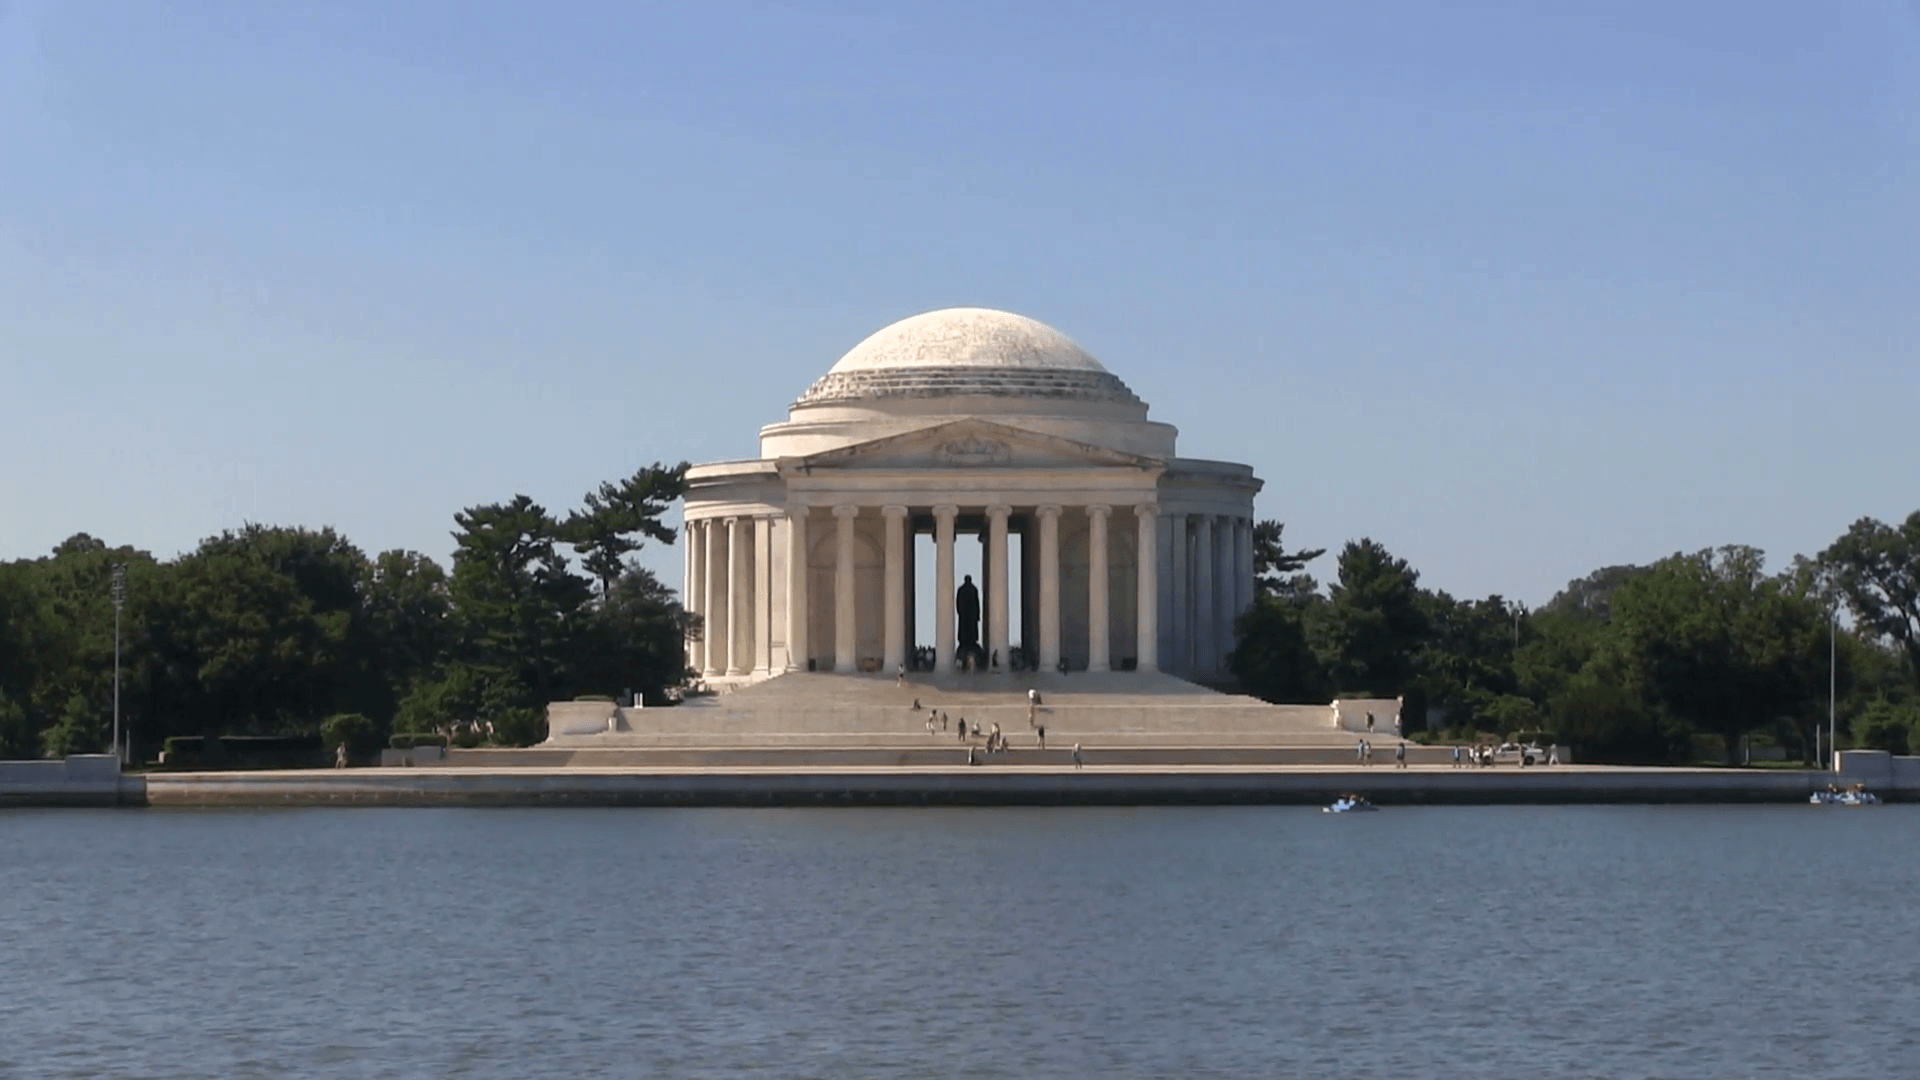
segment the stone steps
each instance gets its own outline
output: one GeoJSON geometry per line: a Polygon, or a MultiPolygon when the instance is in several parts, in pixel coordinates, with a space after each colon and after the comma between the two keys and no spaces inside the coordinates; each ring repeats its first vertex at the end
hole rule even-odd
{"type": "MultiPolygon", "coordinates": [[[[943,743],[958,746],[956,723],[999,727],[1017,746],[1035,738],[1029,722],[1027,690],[1038,689],[1042,700],[1034,718],[1047,729],[1050,743],[1146,746],[1337,746],[1350,754],[1355,735],[1334,727],[1327,706],[1274,706],[1246,696],[1225,694],[1162,673],[1058,674],[915,676],[900,686],[893,677],[807,673],[782,676],[669,708],[617,710],[608,703],[557,703],[549,709],[550,746],[582,748],[711,748],[774,746],[911,750],[943,743]],[[924,724],[930,709],[947,714],[949,730],[928,736],[924,724]]],[[[1391,738],[1377,735],[1377,747],[1391,738]]]]}
{"type": "MultiPolygon", "coordinates": [[[[780,746],[609,748],[572,749],[545,746],[523,749],[452,750],[441,765],[456,768],[540,767],[547,768],[708,768],[949,767],[966,762],[968,747],[956,741],[932,747],[780,746]]],[[[1083,745],[1083,761],[1091,765],[1167,766],[1206,765],[1231,766],[1356,766],[1352,750],[1325,746],[1083,745]]],[[[1041,751],[1030,743],[1002,753],[986,756],[975,743],[977,761],[989,767],[1072,765],[1072,743],[1061,745],[1050,738],[1048,749],[1041,751]]],[[[1447,749],[1409,745],[1409,764],[1431,766],[1444,765],[1451,759],[1447,749]]],[[[1383,755],[1377,747],[1374,764],[1366,771],[1395,771],[1390,750],[1383,755]]]]}

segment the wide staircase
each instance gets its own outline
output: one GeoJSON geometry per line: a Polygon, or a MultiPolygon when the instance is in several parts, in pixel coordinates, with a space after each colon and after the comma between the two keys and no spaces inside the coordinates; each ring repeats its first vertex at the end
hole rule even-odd
{"type": "MultiPolygon", "coordinates": [[[[1328,706],[1275,706],[1247,696],[1222,693],[1164,673],[910,675],[905,683],[874,675],[790,674],[666,708],[627,709],[596,702],[557,703],[549,709],[550,736],[543,745],[525,750],[453,751],[449,765],[534,765],[607,768],[888,767],[964,765],[970,746],[979,757],[987,731],[996,723],[1011,748],[988,759],[994,765],[1069,765],[1077,742],[1088,765],[1355,765],[1355,733],[1335,727],[1328,706]],[[1029,689],[1041,697],[1029,720],[1029,689]],[[959,735],[962,720],[971,736],[959,735]]],[[[1385,731],[1374,739],[1374,768],[1391,768],[1394,739],[1385,731]]],[[[1409,760],[1437,762],[1445,752],[1409,745],[1409,760]]]]}

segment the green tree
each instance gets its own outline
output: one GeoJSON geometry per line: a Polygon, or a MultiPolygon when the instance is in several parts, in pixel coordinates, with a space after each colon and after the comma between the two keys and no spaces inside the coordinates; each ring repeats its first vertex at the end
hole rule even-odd
{"type": "Polygon", "coordinates": [[[573,573],[555,545],[561,538],[559,526],[543,508],[522,494],[507,503],[474,507],[457,514],[456,550],[450,592],[461,633],[460,660],[477,668],[491,687],[517,687],[525,706],[544,706],[566,682],[569,653],[591,592],[586,580],[573,573]]]}
{"type": "Polygon", "coordinates": [[[631,567],[615,583],[611,592],[586,616],[578,650],[579,661],[566,695],[638,693],[648,704],[665,704],[667,688],[682,683],[691,673],[687,668],[685,650],[687,618],[672,591],[645,568],[631,567]]]}
{"type": "Polygon", "coordinates": [[[1331,587],[1326,618],[1317,622],[1316,650],[1330,670],[1335,689],[1346,694],[1361,691],[1387,696],[1397,695],[1413,683],[1416,672],[1414,658],[1430,627],[1421,606],[1418,573],[1404,560],[1395,558],[1378,542],[1366,538],[1346,543],[1338,559],[1338,582],[1331,587]]]}
{"type": "Polygon", "coordinates": [[[685,461],[671,467],[656,463],[638,470],[634,475],[618,483],[606,482],[584,497],[584,508],[570,515],[563,526],[563,534],[582,558],[582,564],[600,585],[600,597],[607,597],[628,566],[628,556],[642,547],[641,536],[671,545],[677,531],[659,520],[687,490],[686,473],[691,465],[685,461]]]}
{"type": "Polygon", "coordinates": [[[153,661],[164,669],[155,706],[166,714],[164,734],[280,733],[313,734],[323,716],[355,707],[366,688],[365,671],[372,658],[365,644],[359,586],[368,573],[364,555],[333,531],[250,525],[209,539],[174,565],[164,595],[147,611],[153,661]]]}
{"type": "Polygon", "coordinates": [[[1283,540],[1284,522],[1269,519],[1256,522],[1252,534],[1252,548],[1257,596],[1283,596],[1296,599],[1317,593],[1317,584],[1305,571],[1307,564],[1325,554],[1325,549],[1311,549],[1294,552],[1286,551],[1283,540]]]}
{"type": "Polygon", "coordinates": [[[1445,709],[1450,726],[1492,726],[1503,733],[1538,726],[1539,716],[1534,702],[1519,697],[1515,672],[1519,611],[1498,595],[1475,601],[1456,600],[1445,592],[1423,593],[1418,597],[1427,630],[1416,652],[1418,685],[1425,691],[1430,704],[1445,709]]]}
{"type": "Polygon", "coordinates": [[[1818,556],[1832,576],[1860,628],[1890,640],[1904,653],[1912,686],[1920,691],[1920,511],[1913,512],[1898,528],[1871,518],[1861,518],[1843,535],[1818,556]]]}
{"type": "Polygon", "coordinates": [[[1686,730],[1665,722],[1646,703],[1644,696],[1602,670],[1589,669],[1568,680],[1551,701],[1549,708],[1557,740],[1572,747],[1577,760],[1598,763],[1636,764],[1667,763],[1683,757],[1688,751],[1686,730]]]}
{"type": "Polygon", "coordinates": [[[1810,702],[1825,689],[1825,655],[1814,644],[1823,639],[1824,617],[1816,605],[1765,574],[1763,553],[1751,547],[1732,546],[1664,559],[1614,593],[1612,627],[1621,665],[1660,707],[1697,730],[1721,737],[1732,760],[1740,738],[1755,728],[1808,711],[1810,702]]]}
{"type": "Polygon", "coordinates": [[[1268,594],[1256,597],[1254,605],[1236,621],[1236,645],[1227,662],[1244,691],[1272,703],[1320,703],[1332,697],[1325,668],[1311,646],[1308,623],[1325,604],[1304,602],[1268,594]]]}
{"type": "Polygon", "coordinates": [[[447,574],[435,561],[414,551],[390,550],[373,559],[361,587],[368,644],[378,658],[378,698],[367,703],[372,720],[384,727],[391,719],[399,701],[416,682],[433,678],[457,642],[447,574]]]}

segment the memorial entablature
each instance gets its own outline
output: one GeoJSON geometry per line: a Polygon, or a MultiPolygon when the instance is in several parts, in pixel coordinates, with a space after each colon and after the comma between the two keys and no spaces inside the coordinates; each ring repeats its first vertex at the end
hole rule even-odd
{"type": "Polygon", "coordinates": [[[689,645],[689,664],[711,679],[766,677],[788,671],[894,671],[930,649],[936,671],[949,672],[972,659],[980,668],[1156,671],[1211,678],[1223,670],[1235,619],[1253,600],[1252,500],[1262,485],[1247,465],[1178,457],[1175,427],[1148,419],[1148,405],[1070,339],[1040,322],[996,310],[958,308],[914,316],[880,330],[850,351],[791,405],[787,421],[763,427],[758,459],[698,465],[688,472],[685,602],[705,626],[689,645]],[[983,544],[978,592],[955,585],[955,548],[961,537],[983,544]],[[915,596],[916,536],[932,534],[935,582],[931,597],[915,596]],[[917,609],[934,606],[934,641],[914,641],[917,609]],[[978,595],[978,644],[967,608],[978,595]],[[1011,589],[1010,559],[1017,559],[1019,588],[1011,589]]]}

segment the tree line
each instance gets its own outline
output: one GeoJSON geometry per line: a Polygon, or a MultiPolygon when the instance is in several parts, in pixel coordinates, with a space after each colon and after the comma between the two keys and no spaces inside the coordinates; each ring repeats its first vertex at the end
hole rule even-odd
{"type": "MultiPolygon", "coordinates": [[[[368,741],[463,722],[498,744],[523,745],[544,739],[547,701],[634,693],[654,705],[686,677],[684,639],[699,629],[670,589],[632,559],[645,542],[676,542],[661,516],[684,494],[686,465],[653,465],[586,494],[579,509],[557,516],[525,496],[457,512],[451,572],[421,553],[393,549],[370,557],[332,530],[252,525],[222,533],[170,561],[80,533],[45,557],[0,564],[0,758],[101,751],[111,745],[114,566],[125,566],[120,713],[137,758],[151,758],[168,736],[315,735],[330,718],[355,718],[368,741]]],[[[1231,667],[1245,689],[1270,701],[1320,703],[1339,696],[1403,696],[1411,730],[1429,715],[1451,737],[1539,733],[1572,746],[1588,761],[1654,762],[1690,759],[1701,739],[1771,741],[1812,762],[1833,679],[1843,746],[1920,749],[1920,510],[1896,526],[1863,518],[1819,554],[1769,574],[1760,550],[1731,546],[1593,571],[1532,611],[1497,595],[1469,600],[1421,587],[1419,572],[1371,538],[1346,543],[1324,588],[1307,570],[1325,550],[1287,551],[1279,521],[1255,527],[1256,604],[1240,618],[1231,667]]]]}
{"type": "Polygon", "coordinates": [[[1898,525],[1862,518],[1815,557],[1796,557],[1777,573],[1768,573],[1761,550],[1738,545],[1673,555],[1650,564],[1604,567],[1574,581],[1535,611],[1497,596],[1468,600],[1420,587],[1419,572],[1371,538],[1348,542],[1335,558],[1335,581],[1325,589],[1305,570],[1324,550],[1287,552],[1281,522],[1261,521],[1255,531],[1257,602],[1240,620],[1231,666],[1245,689],[1270,701],[1312,703],[1343,696],[1402,696],[1411,731],[1429,717],[1435,730],[1454,738],[1536,733],[1574,747],[1583,760],[1652,763],[1692,759],[1703,740],[1717,742],[1731,758],[1743,741],[1775,744],[1812,763],[1824,746],[1832,690],[1842,745],[1905,752],[1920,747],[1920,510],[1898,525]]]}
{"type": "Polygon", "coordinates": [[[588,493],[579,509],[559,517],[524,495],[456,513],[451,572],[417,551],[392,550],[370,557],[333,530],[253,525],[220,533],[170,561],[79,533],[45,557],[0,564],[0,759],[103,751],[111,746],[114,645],[113,574],[124,566],[125,586],[121,625],[121,718],[136,759],[150,759],[168,736],[315,735],[329,718],[345,718],[362,743],[378,743],[390,732],[427,732],[457,719],[501,744],[524,745],[544,739],[546,702],[592,694],[637,694],[656,704],[683,677],[687,619],[672,591],[631,558],[647,540],[671,545],[677,532],[660,518],[684,494],[686,465],[654,465],[588,493]]]}

